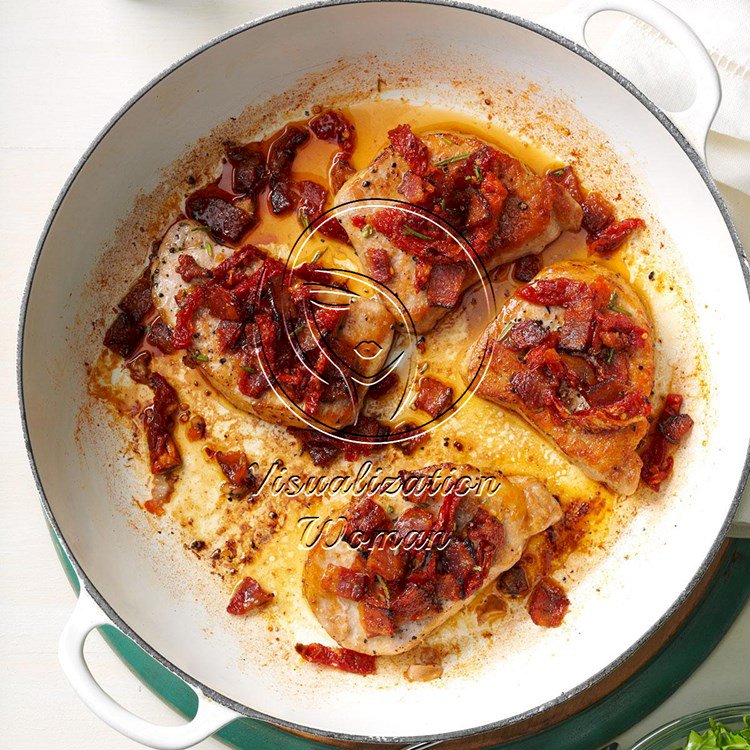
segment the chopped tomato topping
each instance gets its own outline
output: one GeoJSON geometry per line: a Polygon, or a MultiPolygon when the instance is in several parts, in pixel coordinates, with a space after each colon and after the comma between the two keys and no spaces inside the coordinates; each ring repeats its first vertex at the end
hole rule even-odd
{"type": "Polygon", "coordinates": [[[174,389],[163,376],[157,373],[152,373],[148,380],[148,385],[153,393],[153,403],[145,410],[143,419],[147,440],[151,472],[155,475],[169,471],[180,465],[181,461],[179,452],[172,436],[175,415],[179,406],[179,400],[174,389]]]}
{"type": "Polygon", "coordinates": [[[429,152],[425,143],[413,133],[409,125],[403,124],[393,129],[388,132],[388,137],[395,151],[405,159],[411,171],[420,176],[426,175],[430,166],[429,159],[429,152]]]}
{"type": "Polygon", "coordinates": [[[234,592],[227,607],[227,613],[238,616],[243,615],[269,602],[274,598],[274,594],[266,591],[262,587],[254,578],[247,576],[239,583],[234,592]]]}
{"type": "Polygon", "coordinates": [[[468,271],[467,267],[463,264],[446,264],[434,265],[430,274],[427,286],[427,297],[430,305],[451,309],[458,303],[468,271]]]}
{"type": "Polygon", "coordinates": [[[317,664],[361,675],[375,674],[376,670],[376,658],[371,655],[362,654],[345,648],[331,648],[324,645],[315,643],[306,645],[298,643],[294,648],[300,656],[307,661],[317,664]]]}
{"type": "Polygon", "coordinates": [[[599,232],[588,244],[589,252],[604,257],[609,257],[627,240],[634,231],[645,226],[645,222],[639,218],[629,218],[614,223],[599,232]]]}

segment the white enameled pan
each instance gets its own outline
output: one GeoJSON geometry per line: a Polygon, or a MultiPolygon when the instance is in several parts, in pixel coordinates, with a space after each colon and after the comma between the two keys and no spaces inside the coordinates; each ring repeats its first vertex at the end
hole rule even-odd
{"type": "MultiPolygon", "coordinates": [[[[218,38],[166,71],[133,98],[102,131],[75,169],[56,202],[37,249],[22,312],[19,351],[19,385],[28,449],[48,519],[81,580],[80,600],[60,642],[60,659],[70,680],[87,705],[106,722],[133,739],[156,748],[187,748],[241,715],[328,738],[413,743],[465,736],[528,718],[591,686],[621,663],[680,605],[715,555],[729,527],[748,473],[747,373],[750,369],[750,352],[737,344],[737,333],[750,327],[747,260],[703,160],[705,138],[720,99],[718,76],[705,49],[683,22],[652,0],[592,0],[572,4],[549,20],[550,30],[521,19],[457,2],[350,2],[313,4],[261,19],[218,38]],[[669,499],[656,511],[652,506],[618,541],[609,558],[576,587],[575,610],[562,628],[532,639],[525,649],[466,678],[424,684],[400,683],[385,689],[367,681],[318,676],[308,685],[287,679],[288,665],[239,660],[236,634],[210,618],[210,610],[162,573],[174,563],[167,548],[140,532],[119,508],[131,498],[127,464],[114,460],[103,470],[102,447],[109,441],[105,426],[77,430],[77,414],[85,394],[85,369],[77,354],[82,334],[77,319],[92,290],[87,284],[105,247],[141,192],[149,192],[174,160],[214,127],[253,104],[294,88],[301,77],[319,70],[328,85],[360,64],[376,71],[379,63],[414,74],[424,64],[421,86],[401,93],[421,101],[432,92],[443,97],[469,54],[473,71],[493,85],[515,76],[572,101],[586,122],[603,134],[632,167],[649,208],[674,243],[690,281],[697,318],[694,333],[706,346],[713,424],[700,441],[691,441],[669,499]],[[667,115],[584,47],[583,26],[592,13],[615,8],[643,18],[668,36],[683,52],[696,79],[697,98],[687,111],[667,115]],[[112,624],[196,690],[199,712],[191,722],[177,727],[157,727],[123,709],[95,683],[82,656],[86,634],[99,625],[112,624]]],[[[121,261],[134,270],[144,259],[135,252],[121,261]]]]}

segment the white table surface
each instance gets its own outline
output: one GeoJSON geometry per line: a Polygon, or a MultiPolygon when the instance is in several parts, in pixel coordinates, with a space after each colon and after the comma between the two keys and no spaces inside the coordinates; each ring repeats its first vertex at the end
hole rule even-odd
{"type": "MultiPolygon", "coordinates": [[[[58,636],[75,601],[50,542],[23,446],[17,404],[15,378],[15,341],[19,304],[30,260],[47,214],[61,186],[86,146],[123,102],[171,62],[227,29],[286,5],[280,0],[87,0],[0,0],[0,224],[3,236],[4,274],[0,299],[0,418],[5,428],[0,432],[0,457],[8,484],[0,505],[0,691],[0,747],[10,750],[62,749],[91,750],[122,750],[140,747],[111,730],[88,711],[71,690],[59,668],[56,653],[58,636]]],[[[746,608],[710,659],[666,703],[620,739],[624,747],[650,729],[667,720],[710,705],[750,699],[747,644],[750,637],[750,608],[746,608]]],[[[163,723],[178,723],[179,719],[130,674],[95,633],[86,644],[91,669],[113,696],[144,717],[163,723]]],[[[559,0],[496,0],[495,5],[511,12],[538,17],[560,5],[559,0]]],[[[750,197],[726,193],[731,209],[750,247],[750,197]]],[[[225,746],[214,739],[200,744],[206,750],[225,746]]]]}

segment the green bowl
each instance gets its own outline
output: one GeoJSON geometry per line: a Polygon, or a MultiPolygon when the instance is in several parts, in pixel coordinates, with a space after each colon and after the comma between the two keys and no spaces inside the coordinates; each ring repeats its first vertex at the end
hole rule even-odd
{"type": "Polygon", "coordinates": [[[709,719],[725,725],[735,731],[746,728],[742,718],[750,715],[750,703],[726,705],[708,709],[693,713],[664,725],[640,740],[633,746],[631,750],[676,750],[685,746],[688,736],[692,730],[701,734],[710,728],[709,719]]]}

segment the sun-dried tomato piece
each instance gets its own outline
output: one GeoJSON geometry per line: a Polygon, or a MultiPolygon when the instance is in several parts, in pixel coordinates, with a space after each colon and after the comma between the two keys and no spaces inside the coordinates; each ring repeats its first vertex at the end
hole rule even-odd
{"type": "Polygon", "coordinates": [[[399,620],[418,621],[438,609],[433,593],[425,588],[410,581],[397,596],[391,601],[391,608],[399,620]]]}
{"type": "Polygon", "coordinates": [[[227,157],[233,167],[233,190],[237,193],[249,198],[255,199],[266,184],[268,175],[265,159],[260,149],[260,144],[247,144],[247,145],[231,147],[227,152],[227,157]]]}
{"type": "Polygon", "coordinates": [[[355,128],[342,113],[332,110],[327,110],[312,118],[309,123],[309,128],[318,139],[331,143],[336,143],[343,152],[349,155],[353,152],[355,145],[355,128]]]}
{"type": "Polygon", "coordinates": [[[316,430],[289,427],[288,430],[292,434],[299,440],[303,448],[309,455],[315,466],[326,466],[330,464],[343,453],[344,447],[343,441],[316,430]]]}
{"type": "Polygon", "coordinates": [[[253,488],[257,486],[257,481],[251,469],[247,455],[241,451],[232,451],[228,452],[216,451],[215,456],[216,460],[220,467],[222,472],[232,487],[232,497],[242,497],[252,491],[253,488]]]}
{"type": "Polygon", "coordinates": [[[355,601],[363,599],[367,592],[370,579],[367,573],[332,564],[329,564],[321,577],[321,586],[324,590],[344,598],[355,601]]]}
{"type": "Polygon", "coordinates": [[[612,223],[586,243],[590,253],[604,257],[610,257],[630,236],[635,230],[645,227],[645,222],[639,218],[630,218],[612,223]]]}
{"type": "Polygon", "coordinates": [[[385,284],[392,280],[394,273],[391,263],[389,253],[384,249],[380,247],[372,247],[367,249],[366,254],[371,267],[372,278],[380,283],[385,284]]]}
{"type": "Polygon", "coordinates": [[[555,581],[548,577],[544,577],[537,583],[532,592],[528,604],[528,609],[532,620],[536,625],[544,627],[557,627],[561,625],[570,603],[562,587],[555,581]]]}
{"type": "Polygon", "coordinates": [[[429,152],[425,143],[415,135],[408,124],[402,124],[388,132],[388,137],[395,152],[404,158],[412,172],[420,176],[426,175],[430,167],[429,152]]]}
{"type": "Polygon", "coordinates": [[[158,316],[151,322],[146,338],[146,342],[150,345],[158,349],[165,354],[171,354],[175,351],[172,337],[172,329],[158,316]]]}
{"type": "Polygon", "coordinates": [[[306,645],[298,643],[294,648],[300,656],[307,661],[318,664],[361,675],[367,675],[376,673],[376,658],[371,655],[367,655],[344,648],[332,648],[316,643],[306,645]]]}
{"type": "Polygon", "coordinates": [[[395,631],[395,625],[392,611],[385,607],[378,606],[368,601],[364,601],[360,603],[360,617],[366,636],[370,638],[381,635],[392,636],[395,631]]]}
{"type": "Polygon", "coordinates": [[[288,125],[273,142],[269,149],[267,163],[269,174],[269,183],[270,189],[268,195],[269,210],[275,215],[286,213],[292,210],[295,205],[295,196],[294,183],[291,178],[292,165],[299,148],[309,140],[309,132],[293,125],[288,125]]]}
{"type": "Polygon", "coordinates": [[[115,319],[106,332],[103,343],[108,348],[125,358],[129,357],[136,349],[141,339],[144,329],[142,325],[134,321],[130,314],[124,312],[120,312],[115,319]]]}
{"type": "Polygon", "coordinates": [[[235,589],[226,610],[229,614],[237,616],[244,615],[253,610],[268,603],[274,598],[274,594],[266,591],[262,587],[254,578],[248,576],[243,579],[235,589]]]}
{"type": "Polygon", "coordinates": [[[602,195],[596,192],[591,192],[586,197],[581,204],[582,210],[582,218],[581,227],[590,235],[595,235],[611,225],[615,218],[614,208],[610,202],[605,199],[602,195]]]}
{"type": "Polygon", "coordinates": [[[174,348],[177,350],[186,348],[192,344],[195,332],[194,319],[195,314],[203,305],[205,301],[205,285],[193,287],[181,301],[176,317],[176,324],[174,330],[172,339],[174,348]]]}
{"type": "Polygon", "coordinates": [[[174,389],[160,373],[152,373],[148,380],[148,386],[153,394],[153,403],[145,410],[143,418],[149,453],[150,469],[153,474],[159,474],[172,470],[181,463],[180,455],[172,435],[174,427],[174,417],[179,406],[179,400],[174,389]]]}
{"type": "Polygon", "coordinates": [[[297,215],[303,225],[306,226],[314,222],[323,212],[327,196],[327,192],[325,188],[319,184],[309,180],[295,182],[295,192],[297,211],[297,215]]]}
{"type": "Polygon", "coordinates": [[[177,273],[185,282],[189,283],[197,279],[206,279],[211,278],[211,272],[207,269],[202,267],[195,259],[192,255],[186,254],[181,254],[178,256],[177,273]]]}
{"type": "Polygon", "coordinates": [[[548,172],[549,177],[567,190],[577,203],[581,204],[584,199],[577,176],[571,166],[567,166],[548,172]]]}
{"type": "Polygon", "coordinates": [[[573,279],[563,278],[554,278],[539,280],[520,288],[517,293],[520,298],[540,306],[566,306],[583,297],[588,296],[589,292],[585,282],[573,279]]]}
{"type": "Polygon", "coordinates": [[[330,188],[333,194],[337,193],[348,179],[357,172],[351,165],[346,155],[342,153],[337,153],[332,160],[329,172],[329,182],[330,188]]]}
{"type": "Polygon", "coordinates": [[[414,402],[415,407],[425,412],[434,418],[438,417],[449,409],[453,401],[453,391],[452,387],[434,378],[427,376],[423,376],[420,380],[417,395],[414,402]]]}

